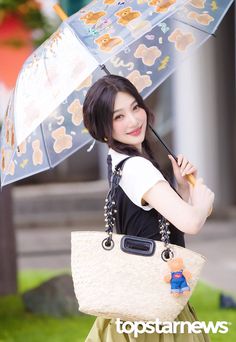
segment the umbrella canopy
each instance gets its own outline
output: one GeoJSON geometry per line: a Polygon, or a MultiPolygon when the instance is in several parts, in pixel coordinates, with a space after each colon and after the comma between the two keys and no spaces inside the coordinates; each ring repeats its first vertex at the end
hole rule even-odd
{"type": "Polygon", "coordinates": [[[98,79],[108,72],[126,77],[135,85],[141,94],[145,98],[173,72],[179,63],[183,60],[209,38],[215,31],[226,12],[233,1],[222,0],[220,3],[208,0],[178,0],[148,1],[142,0],[132,1],[98,0],[91,3],[63,22],[55,33],[27,59],[20,73],[5,115],[2,133],[1,158],[1,186],[55,166],[90,141],[91,137],[83,126],[82,115],[83,102],[88,88],[98,79]]]}

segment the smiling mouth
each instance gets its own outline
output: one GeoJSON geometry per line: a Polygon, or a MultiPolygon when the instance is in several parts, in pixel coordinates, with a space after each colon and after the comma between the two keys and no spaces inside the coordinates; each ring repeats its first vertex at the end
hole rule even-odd
{"type": "Polygon", "coordinates": [[[136,135],[135,136],[140,134],[141,132],[142,126],[133,131],[126,134],[132,135],[136,135]]]}

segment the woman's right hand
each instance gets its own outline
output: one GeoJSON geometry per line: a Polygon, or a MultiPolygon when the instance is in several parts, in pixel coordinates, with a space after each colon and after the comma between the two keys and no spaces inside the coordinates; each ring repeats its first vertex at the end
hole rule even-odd
{"type": "Polygon", "coordinates": [[[190,200],[193,206],[194,206],[200,210],[204,215],[208,216],[212,209],[215,196],[214,192],[213,192],[203,183],[203,179],[201,178],[197,178],[194,186],[190,186],[190,200]]]}

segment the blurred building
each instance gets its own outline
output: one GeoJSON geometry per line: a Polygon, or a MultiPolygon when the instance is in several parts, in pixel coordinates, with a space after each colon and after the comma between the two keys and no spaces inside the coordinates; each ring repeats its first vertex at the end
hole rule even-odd
{"type": "Polygon", "coordinates": [[[216,38],[209,39],[207,43],[202,46],[194,56],[183,64],[174,75],[172,82],[172,86],[173,124],[172,129],[174,140],[174,149],[179,152],[186,154],[199,168],[199,173],[214,191],[216,195],[216,207],[220,208],[236,204],[236,182],[234,176],[236,172],[236,129],[235,106],[235,8],[232,6],[220,26],[216,33],[216,38]]]}

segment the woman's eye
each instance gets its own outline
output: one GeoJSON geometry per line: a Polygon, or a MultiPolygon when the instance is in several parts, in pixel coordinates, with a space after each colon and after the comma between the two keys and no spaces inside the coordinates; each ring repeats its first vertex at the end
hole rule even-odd
{"type": "Polygon", "coordinates": [[[115,120],[120,119],[124,116],[122,115],[117,115],[114,119],[115,120]]]}
{"type": "Polygon", "coordinates": [[[139,107],[140,106],[136,105],[133,107],[133,110],[137,110],[139,107]]]}

